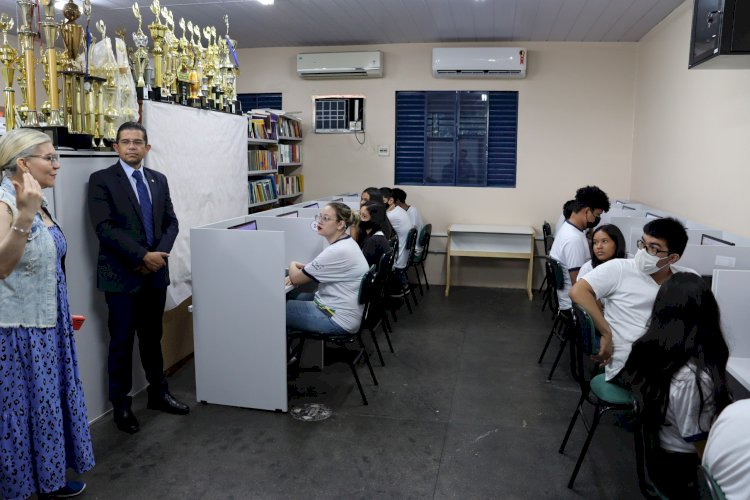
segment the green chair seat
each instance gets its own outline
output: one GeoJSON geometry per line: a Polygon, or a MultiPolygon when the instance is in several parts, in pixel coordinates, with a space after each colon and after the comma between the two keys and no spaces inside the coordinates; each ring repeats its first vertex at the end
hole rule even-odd
{"type": "Polygon", "coordinates": [[[605,402],[618,405],[626,405],[632,403],[633,399],[632,393],[626,389],[621,387],[616,384],[607,382],[604,374],[598,374],[590,381],[590,387],[591,391],[596,397],[605,402]]]}

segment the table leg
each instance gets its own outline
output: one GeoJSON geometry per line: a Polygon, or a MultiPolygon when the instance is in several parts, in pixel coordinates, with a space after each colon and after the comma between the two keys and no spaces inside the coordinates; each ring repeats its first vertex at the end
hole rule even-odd
{"type": "Polygon", "coordinates": [[[446,279],[445,296],[447,297],[449,296],[451,273],[451,259],[450,246],[451,242],[450,233],[448,233],[447,249],[446,256],[446,279]]]}
{"type": "Polygon", "coordinates": [[[529,261],[529,265],[527,279],[527,294],[530,301],[533,300],[533,293],[532,289],[533,275],[534,251],[534,234],[531,237],[531,245],[529,261]]]}

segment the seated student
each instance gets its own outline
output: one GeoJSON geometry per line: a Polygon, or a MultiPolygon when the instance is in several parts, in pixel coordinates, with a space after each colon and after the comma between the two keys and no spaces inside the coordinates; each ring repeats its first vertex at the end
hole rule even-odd
{"type": "Polygon", "coordinates": [[[750,431],[750,399],[743,399],[728,405],[715,421],[710,431],[703,455],[703,465],[710,473],[723,492],[727,500],[746,500],[750,491],[750,431]]]}
{"type": "MultiPolygon", "coordinates": [[[[418,210],[415,206],[407,204],[406,201],[407,196],[406,192],[399,188],[394,188],[392,191],[394,199],[397,205],[405,210],[410,218],[413,227],[417,228],[417,234],[418,238],[424,225],[420,214],[418,210]]],[[[421,249],[418,239],[415,252],[417,255],[421,254],[421,249]]]]}
{"type": "Polygon", "coordinates": [[[577,278],[580,279],[600,264],[614,258],[627,258],[627,252],[626,245],[623,234],[617,226],[610,224],[607,224],[596,227],[593,231],[591,242],[591,259],[584,264],[579,270],[577,278]]]}
{"type": "MultiPolygon", "coordinates": [[[[608,212],[610,205],[609,199],[606,193],[596,186],[585,186],[576,190],[575,200],[580,201],[585,198],[592,204],[592,208],[599,211],[599,216],[603,212],[608,212]]],[[[555,227],[555,236],[569,216],[565,215],[566,207],[570,202],[569,200],[563,208],[563,212],[560,216],[555,227]]],[[[588,227],[590,229],[596,227],[599,223],[601,217],[597,216],[596,220],[591,223],[588,227]]]]}
{"type": "Polygon", "coordinates": [[[383,196],[379,189],[374,187],[367,187],[361,194],[360,202],[360,206],[364,205],[371,201],[382,201],[383,196]]]}
{"type": "Polygon", "coordinates": [[[381,258],[390,248],[388,241],[393,234],[393,230],[389,221],[386,215],[386,209],[384,205],[373,201],[364,205],[360,209],[360,221],[358,225],[358,236],[357,241],[367,261],[369,266],[373,265],[378,266],[381,258]]]}
{"type": "Polygon", "coordinates": [[[346,232],[347,228],[357,220],[356,214],[345,204],[338,202],[331,202],[321,209],[320,214],[316,218],[318,234],[326,238],[329,244],[313,261],[307,264],[291,261],[286,285],[302,285],[313,281],[319,284],[316,294],[300,293],[295,299],[286,301],[287,328],[293,330],[302,330],[343,335],[356,332],[359,328],[364,307],[359,304],[358,296],[362,277],[369,269],[367,262],[357,244],[346,232]]]}
{"type": "Polygon", "coordinates": [[[684,251],[687,243],[687,233],[680,222],[672,218],[663,218],[650,221],[643,228],[644,234],[638,242],[638,251],[634,259],[613,259],[598,266],[579,280],[570,290],[571,300],[585,309],[593,320],[596,328],[601,334],[600,351],[593,359],[604,364],[606,380],[611,380],[619,373],[628,357],[633,343],[644,334],[654,301],[660,286],[676,272],[692,270],[674,265],[684,251]],[[606,299],[606,307],[603,315],[596,301],[606,299]]]}
{"type": "Polygon", "coordinates": [[[550,257],[560,262],[564,273],[564,288],[557,290],[560,311],[569,316],[572,304],[568,293],[572,285],[576,283],[579,269],[591,258],[588,242],[583,232],[588,225],[598,215],[587,198],[576,202],[572,208],[573,212],[557,233],[550,251],[550,257]]]}
{"type": "MultiPolygon", "coordinates": [[[[657,292],[647,332],[634,343],[629,357],[622,372],[622,379],[633,391],[640,407],[644,433],[659,443],[649,460],[649,475],[657,488],[669,499],[682,499],[699,498],[697,483],[697,470],[709,430],[715,415],[721,412],[731,399],[726,384],[726,366],[729,354],[721,329],[719,307],[706,281],[700,276],[690,273],[675,273],[657,292]]],[[[744,490],[745,499],[749,492],[744,490]]]]}
{"type": "Polygon", "coordinates": [[[399,245],[399,250],[394,267],[398,276],[401,280],[404,286],[406,283],[406,277],[404,271],[408,264],[408,252],[406,248],[406,242],[409,230],[413,227],[411,220],[405,210],[397,205],[393,196],[392,190],[386,187],[380,188],[387,210],[386,214],[397,236],[399,245]]]}

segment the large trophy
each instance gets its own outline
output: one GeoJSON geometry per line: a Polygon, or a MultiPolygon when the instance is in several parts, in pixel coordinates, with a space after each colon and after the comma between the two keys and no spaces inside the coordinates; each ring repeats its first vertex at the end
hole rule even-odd
{"type": "Polygon", "coordinates": [[[150,9],[155,16],[155,21],[148,26],[153,42],[154,75],[153,94],[152,98],[155,100],[161,100],[164,83],[163,82],[164,73],[162,64],[163,62],[162,58],[164,51],[164,41],[167,30],[167,26],[163,25],[160,18],[161,9],[159,0],[153,0],[150,9]]]}
{"type": "Polygon", "coordinates": [[[15,69],[14,65],[17,57],[17,52],[8,42],[7,37],[8,31],[14,27],[14,20],[4,13],[0,14],[0,30],[3,36],[3,42],[0,48],[0,61],[3,65],[2,69],[3,79],[5,83],[5,87],[3,91],[5,111],[5,129],[9,131],[15,128],[16,123],[15,118],[15,105],[13,83],[15,69]]]}
{"type": "Polygon", "coordinates": [[[60,127],[64,126],[59,107],[59,99],[57,61],[57,52],[55,48],[55,43],[57,39],[59,25],[54,21],[55,8],[55,4],[54,0],[42,0],[45,19],[41,26],[44,41],[46,65],[46,74],[48,82],[47,90],[50,106],[47,121],[47,126],[52,127],[60,127]]]}
{"type": "Polygon", "coordinates": [[[133,40],[136,46],[136,50],[134,54],[134,60],[137,94],[139,99],[148,98],[146,93],[143,92],[146,85],[144,74],[148,60],[148,53],[147,48],[148,42],[148,38],[142,30],[142,20],[139,8],[138,3],[133,3],[132,10],[134,15],[138,21],[138,31],[132,34],[133,40]]]}
{"type": "MultiPolygon", "coordinates": [[[[184,18],[180,18],[179,25],[182,31],[182,37],[178,40],[179,54],[176,66],[177,98],[177,102],[183,105],[187,105],[188,92],[189,86],[189,73],[190,75],[189,63],[191,58],[190,49],[190,43],[186,37],[186,24],[184,18]]],[[[187,28],[192,36],[192,21],[188,21],[187,28]]]]}
{"type": "Polygon", "coordinates": [[[24,63],[24,74],[25,100],[23,112],[19,113],[20,125],[27,127],[39,127],[39,121],[36,108],[35,52],[35,42],[36,34],[33,30],[34,24],[34,9],[36,5],[34,0],[17,0],[18,9],[21,16],[21,24],[18,28],[18,37],[24,63]]]}

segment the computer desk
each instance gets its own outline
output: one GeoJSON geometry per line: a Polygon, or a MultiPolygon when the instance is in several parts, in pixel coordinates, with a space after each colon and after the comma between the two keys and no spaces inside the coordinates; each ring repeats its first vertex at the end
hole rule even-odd
{"type": "Polygon", "coordinates": [[[446,281],[445,296],[449,296],[451,280],[451,257],[473,257],[507,259],[519,259],[528,260],[527,289],[528,298],[532,301],[532,284],[535,230],[529,226],[503,225],[451,224],[448,230],[447,254],[446,263],[446,281]]]}

